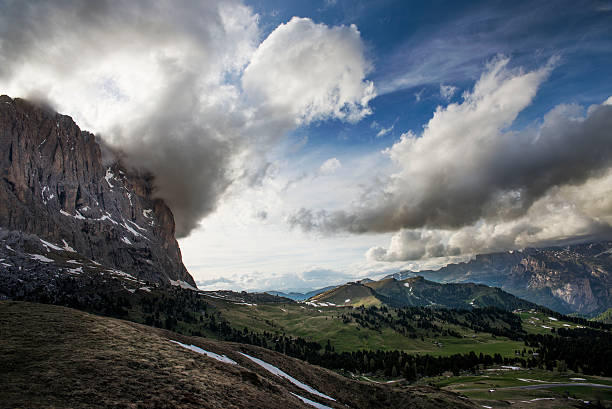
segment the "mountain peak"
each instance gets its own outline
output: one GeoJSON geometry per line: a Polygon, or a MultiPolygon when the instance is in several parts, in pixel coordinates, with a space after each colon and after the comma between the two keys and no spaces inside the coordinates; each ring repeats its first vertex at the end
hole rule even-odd
{"type": "Polygon", "coordinates": [[[163,201],[155,197],[152,176],[126,167],[117,159],[110,161],[103,157],[101,146],[94,135],[79,128],[70,117],[59,114],[46,107],[21,99],[12,99],[4,94],[0,99],[0,203],[0,227],[10,231],[33,234],[50,243],[64,243],[83,257],[110,268],[128,272],[132,275],[145,280],[156,282],[184,281],[193,286],[196,284],[182,263],[180,250],[174,235],[174,219],[171,211],[163,201]]]}

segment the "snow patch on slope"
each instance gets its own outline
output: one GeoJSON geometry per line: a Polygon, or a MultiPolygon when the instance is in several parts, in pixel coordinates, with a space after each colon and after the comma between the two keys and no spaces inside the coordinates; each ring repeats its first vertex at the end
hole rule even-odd
{"type": "Polygon", "coordinates": [[[108,184],[111,189],[114,187],[110,182],[110,178],[111,180],[114,176],[114,174],[112,172],[110,166],[106,171],[104,178],[108,184]]]}
{"type": "Polygon", "coordinates": [[[54,262],[54,260],[46,257],[42,255],[36,254],[30,254],[31,258],[38,261],[48,263],[54,262]]]}
{"type": "Polygon", "coordinates": [[[170,340],[170,342],[174,343],[182,347],[207,356],[216,360],[233,365],[237,365],[237,363],[231,359],[224,355],[220,355],[203,349],[197,346],[184,344],[178,341],[170,340]]]}
{"type": "Polygon", "coordinates": [[[301,400],[305,403],[314,407],[318,409],[333,409],[333,408],[308,399],[296,394],[292,392],[290,392],[291,394],[295,396],[301,400]]]}
{"type": "Polygon", "coordinates": [[[318,391],[311,387],[297,380],[289,375],[278,368],[259,359],[243,353],[239,352],[242,355],[256,363],[271,373],[286,379],[298,387],[314,395],[330,400],[335,401],[335,399],[318,391]]]}
{"type": "Polygon", "coordinates": [[[197,288],[194,287],[188,283],[184,281],[180,280],[170,280],[170,284],[174,286],[178,286],[184,289],[190,289],[196,291],[197,291],[197,288]]]}

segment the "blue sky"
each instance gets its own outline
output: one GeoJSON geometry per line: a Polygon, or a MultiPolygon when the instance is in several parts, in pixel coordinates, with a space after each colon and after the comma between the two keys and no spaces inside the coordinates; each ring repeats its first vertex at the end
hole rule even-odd
{"type": "Polygon", "coordinates": [[[334,121],[314,124],[308,130],[300,129],[297,134],[308,133],[313,144],[339,145],[344,147],[369,143],[373,148],[387,146],[403,132],[410,129],[416,130],[428,120],[437,105],[447,103],[440,95],[440,84],[454,85],[459,89],[451,100],[460,99],[461,92],[474,84],[486,63],[500,53],[512,57],[512,65],[533,69],[554,56],[560,57],[559,66],[541,88],[533,104],[521,113],[517,126],[526,125],[560,102],[588,105],[601,102],[609,96],[612,75],[612,1],[524,1],[520,2],[494,1],[455,2],[451,1],[413,2],[401,1],[337,1],[333,2],[271,1],[254,1],[248,2],[261,17],[264,36],[294,16],[311,17],[314,21],[331,25],[356,24],[367,47],[367,52],[376,69],[368,76],[376,84],[380,94],[371,104],[374,114],[355,125],[334,121]],[[394,130],[379,139],[369,127],[374,120],[385,128],[395,124],[394,130]],[[351,133],[351,138],[332,138],[340,133],[351,133]],[[401,78],[406,78],[406,85],[400,85],[401,78]]]}
{"type": "Polygon", "coordinates": [[[406,269],[434,268],[481,253],[612,237],[612,1],[258,1],[165,2],[134,0],[96,7],[76,0],[52,0],[42,3],[0,1],[0,90],[14,97],[41,97],[127,155],[133,165],[154,172],[158,193],[172,208],[185,264],[202,289],[307,290],[406,269]]]}

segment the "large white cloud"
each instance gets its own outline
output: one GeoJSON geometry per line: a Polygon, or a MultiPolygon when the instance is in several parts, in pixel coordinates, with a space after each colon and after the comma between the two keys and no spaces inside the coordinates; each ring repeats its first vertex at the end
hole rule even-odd
{"type": "Polygon", "coordinates": [[[307,18],[293,18],[288,23],[278,26],[257,49],[243,75],[242,82],[245,92],[260,108],[260,113],[270,115],[288,115],[299,124],[332,117],[355,121],[370,113],[369,102],[375,95],[373,83],[364,79],[372,67],[364,55],[364,46],[356,25],[330,27],[323,24],[317,24],[307,18]]]}

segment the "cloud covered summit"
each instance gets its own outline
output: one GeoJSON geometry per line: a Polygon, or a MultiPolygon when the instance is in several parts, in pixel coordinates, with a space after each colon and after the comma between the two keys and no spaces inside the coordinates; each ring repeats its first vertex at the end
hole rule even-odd
{"type": "Polygon", "coordinates": [[[215,210],[221,197],[233,184],[249,185],[259,183],[268,166],[266,152],[287,132],[302,124],[324,119],[356,121],[369,113],[368,101],[376,95],[372,83],[364,78],[370,69],[359,32],[354,25],[329,27],[306,18],[295,18],[279,26],[263,40],[256,12],[238,1],[175,2],[155,1],[100,1],[95,3],[66,0],[55,0],[39,4],[31,2],[3,2],[0,23],[0,88],[11,96],[44,99],[60,112],[71,115],[84,128],[100,134],[105,141],[126,154],[128,163],[153,172],[159,196],[167,201],[175,214],[179,238],[188,235],[203,218],[215,210]]]}

